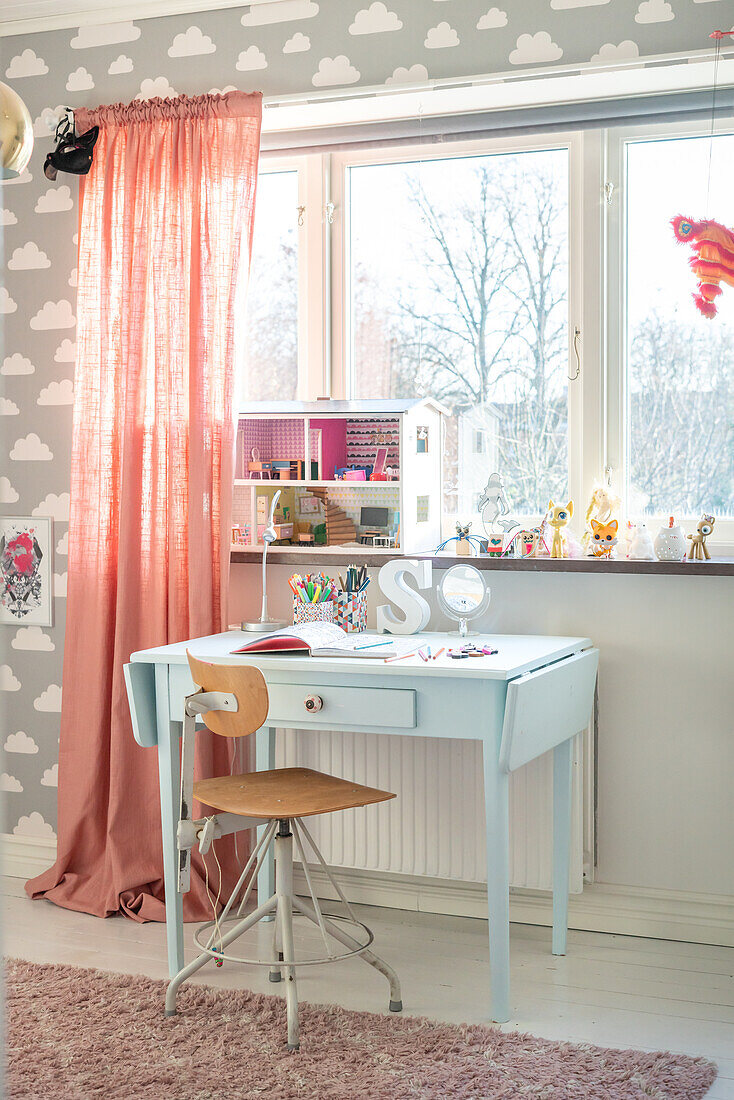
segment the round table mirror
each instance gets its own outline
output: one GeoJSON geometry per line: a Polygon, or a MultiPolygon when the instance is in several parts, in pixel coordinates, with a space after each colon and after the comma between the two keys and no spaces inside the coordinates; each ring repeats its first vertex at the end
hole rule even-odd
{"type": "Polygon", "coordinates": [[[474,566],[461,564],[448,569],[437,587],[437,594],[439,606],[448,617],[457,620],[459,624],[458,634],[463,637],[469,635],[468,623],[484,613],[489,607],[491,592],[482,575],[474,566]]]}

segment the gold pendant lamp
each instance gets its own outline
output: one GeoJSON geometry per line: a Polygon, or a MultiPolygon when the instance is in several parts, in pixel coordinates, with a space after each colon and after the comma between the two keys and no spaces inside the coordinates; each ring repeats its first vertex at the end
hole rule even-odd
{"type": "Polygon", "coordinates": [[[12,179],[20,175],[26,167],[30,159],[33,147],[33,124],[28,110],[22,99],[5,83],[0,82],[0,179],[12,179]]]}

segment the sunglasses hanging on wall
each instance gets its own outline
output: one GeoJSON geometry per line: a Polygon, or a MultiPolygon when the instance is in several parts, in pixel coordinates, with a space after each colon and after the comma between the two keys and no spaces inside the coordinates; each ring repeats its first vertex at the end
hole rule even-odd
{"type": "Polygon", "coordinates": [[[99,127],[95,126],[80,136],[75,136],[73,110],[66,108],[57,125],[55,136],[56,148],[47,155],[44,165],[44,175],[50,180],[56,180],[59,171],[72,174],[80,175],[89,173],[93,158],[93,149],[99,135],[99,127]]]}

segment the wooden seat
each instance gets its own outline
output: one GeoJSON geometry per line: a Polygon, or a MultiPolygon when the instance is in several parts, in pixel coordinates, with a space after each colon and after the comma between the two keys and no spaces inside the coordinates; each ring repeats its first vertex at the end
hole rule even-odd
{"type": "Polygon", "coordinates": [[[194,794],[197,799],[216,810],[256,817],[279,819],[309,816],[364,806],[388,800],[396,796],[392,793],[369,787],[310,769],[297,767],[208,779],[194,783],[194,794]]]}

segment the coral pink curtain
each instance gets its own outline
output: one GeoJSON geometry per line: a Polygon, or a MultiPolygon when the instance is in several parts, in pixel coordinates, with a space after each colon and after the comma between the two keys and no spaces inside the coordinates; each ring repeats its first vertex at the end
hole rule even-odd
{"type": "MultiPolygon", "coordinates": [[[[234,438],[235,323],[241,311],[251,248],[261,121],[261,95],[233,93],[109,106],[76,113],[77,132],[101,126],[91,171],[82,181],[79,234],[78,345],[72,455],[68,590],[60,748],[58,854],[55,866],[25,885],[30,895],[103,917],[121,911],[137,920],[165,920],[156,750],[139,748],[133,740],[122,670],[132,651],[220,631],[226,624],[234,438]]],[[[210,776],[230,772],[227,741],[210,735],[199,738],[199,771],[210,776]]],[[[185,907],[187,920],[210,914],[199,863],[185,907]]],[[[221,842],[217,845],[226,885],[233,883],[234,851],[221,842]]]]}

